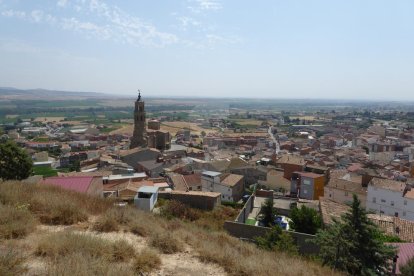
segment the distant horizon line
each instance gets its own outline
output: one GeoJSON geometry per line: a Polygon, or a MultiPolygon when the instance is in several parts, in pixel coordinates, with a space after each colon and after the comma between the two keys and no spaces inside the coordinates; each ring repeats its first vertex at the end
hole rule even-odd
{"type": "MultiPolygon", "coordinates": [[[[146,95],[145,91],[140,88],[143,98],[162,98],[203,99],[241,99],[264,100],[292,100],[327,101],[339,101],[344,102],[348,101],[355,102],[395,103],[414,103],[414,99],[412,100],[406,100],[376,99],[366,99],[344,98],[292,98],[270,97],[260,97],[238,96],[239,97],[231,96],[203,96],[193,95],[189,96],[183,95],[170,95],[158,94],[146,95]]],[[[38,90],[41,91],[55,92],[66,93],[102,94],[105,96],[119,97],[126,98],[134,98],[134,93],[123,94],[125,93],[115,93],[90,91],[68,90],[53,89],[43,88],[19,88],[7,86],[0,86],[0,90],[10,89],[23,92],[34,91],[38,90]]],[[[138,91],[135,93],[138,94],[138,91]]]]}

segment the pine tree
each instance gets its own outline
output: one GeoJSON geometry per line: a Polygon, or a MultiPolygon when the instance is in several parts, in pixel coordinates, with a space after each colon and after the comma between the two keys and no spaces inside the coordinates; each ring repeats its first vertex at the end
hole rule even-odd
{"type": "Polygon", "coordinates": [[[7,180],[21,180],[26,178],[30,176],[32,172],[32,161],[28,155],[23,149],[19,147],[13,142],[8,141],[4,143],[0,143],[0,179],[7,180]]]}
{"type": "Polygon", "coordinates": [[[361,207],[359,199],[354,195],[350,212],[342,216],[342,221],[336,221],[325,230],[318,232],[315,242],[321,246],[320,256],[324,264],[346,272],[352,275],[374,275],[384,273],[388,270],[388,263],[395,253],[392,248],[383,244],[379,237],[381,234],[380,230],[368,219],[365,210],[361,207]]]}
{"type": "Polygon", "coordinates": [[[274,221],[276,213],[275,210],[276,209],[272,206],[274,205],[273,198],[267,198],[265,202],[261,207],[260,213],[262,216],[262,221],[266,227],[274,225],[274,221]]]}
{"type": "Polygon", "coordinates": [[[275,224],[271,229],[264,237],[257,237],[255,240],[258,246],[263,249],[281,251],[292,254],[298,254],[298,249],[294,242],[293,238],[289,233],[282,231],[282,228],[275,224]]]}
{"type": "Polygon", "coordinates": [[[305,233],[314,235],[317,231],[322,225],[322,221],[321,217],[317,211],[311,208],[302,205],[301,208],[294,208],[291,213],[290,217],[292,221],[288,225],[297,232],[305,233]]]}

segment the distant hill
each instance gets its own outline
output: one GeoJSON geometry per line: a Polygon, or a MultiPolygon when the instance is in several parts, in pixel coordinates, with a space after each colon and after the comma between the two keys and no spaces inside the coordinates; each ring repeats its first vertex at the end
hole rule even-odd
{"type": "Polygon", "coordinates": [[[75,99],[98,98],[111,98],[115,96],[108,94],[93,92],[84,92],[62,91],[58,90],[36,89],[20,89],[9,87],[0,87],[0,99],[7,100],[25,100],[23,99],[32,100],[60,100],[75,99]]]}

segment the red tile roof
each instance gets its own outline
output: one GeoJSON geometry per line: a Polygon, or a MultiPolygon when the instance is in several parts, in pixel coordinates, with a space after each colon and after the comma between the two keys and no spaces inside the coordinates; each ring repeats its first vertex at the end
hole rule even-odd
{"type": "Polygon", "coordinates": [[[77,192],[86,193],[94,177],[88,176],[78,176],[74,177],[52,177],[46,178],[43,182],[43,184],[58,186],[64,189],[76,191],[77,192]]]}

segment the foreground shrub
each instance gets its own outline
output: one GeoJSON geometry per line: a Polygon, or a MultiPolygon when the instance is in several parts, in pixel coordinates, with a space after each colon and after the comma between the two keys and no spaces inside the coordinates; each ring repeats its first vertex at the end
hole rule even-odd
{"type": "Polygon", "coordinates": [[[270,231],[262,237],[258,237],[255,239],[258,246],[263,249],[270,250],[274,250],[283,251],[287,253],[294,254],[298,254],[298,249],[294,242],[293,238],[289,233],[283,232],[281,228],[277,225],[272,227],[270,231]]]}
{"type": "Polygon", "coordinates": [[[122,225],[127,228],[133,225],[133,221],[136,221],[139,213],[134,209],[130,207],[120,208],[112,207],[114,208],[109,209],[102,215],[98,218],[93,227],[95,231],[103,232],[107,232],[118,231],[122,225]]]}
{"type": "Polygon", "coordinates": [[[197,252],[198,256],[201,261],[215,263],[223,267],[229,275],[305,275],[309,276],[324,275],[335,275],[330,269],[322,267],[314,262],[308,261],[298,256],[290,255],[276,251],[266,251],[258,248],[254,244],[243,242],[224,233],[216,232],[210,232],[195,230],[189,236],[189,242],[197,252]]]}
{"type": "Polygon", "coordinates": [[[133,257],[135,251],[131,245],[124,241],[109,241],[96,237],[83,234],[77,234],[70,232],[66,232],[62,233],[56,233],[50,234],[42,238],[39,242],[35,253],[40,256],[55,258],[63,257],[70,253],[77,253],[89,256],[92,258],[103,257],[110,261],[123,261],[128,260],[133,257]]]}
{"type": "Polygon", "coordinates": [[[172,200],[168,201],[170,202],[165,203],[163,207],[161,209],[161,215],[168,218],[173,218],[173,217],[182,219],[186,219],[192,221],[196,220],[200,218],[200,211],[197,210],[192,208],[185,204],[178,201],[172,200]]]}
{"type": "Polygon", "coordinates": [[[170,233],[163,233],[161,234],[154,234],[150,241],[151,246],[155,247],[163,253],[166,254],[172,254],[178,252],[183,251],[184,247],[184,244],[170,233]]]}
{"type": "Polygon", "coordinates": [[[26,268],[23,264],[25,260],[21,255],[16,252],[12,250],[0,250],[0,275],[5,276],[10,276],[19,275],[23,274],[26,270],[26,268]]]}
{"type": "Polygon", "coordinates": [[[109,232],[118,231],[119,229],[119,225],[117,220],[115,216],[111,214],[105,213],[105,214],[98,218],[96,222],[95,222],[93,226],[93,230],[100,232],[109,232]]]}
{"type": "Polygon", "coordinates": [[[25,236],[34,230],[36,226],[36,221],[33,216],[24,206],[20,207],[16,207],[5,205],[0,204],[0,239],[9,239],[20,238],[25,236]]]}
{"type": "Polygon", "coordinates": [[[59,225],[69,225],[87,220],[88,216],[83,209],[76,205],[77,204],[68,198],[58,198],[51,195],[40,194],[38,195],[34,195],[31,201],[30,210],[36,214],[37,214],[41,222],[46,224],[59,225]]]}
{"type": "Polygon", "coordinates": [[[176,218],[189,221],[194,221],[198,225],[206,229],[213,230],[223,230],[223,225],[226,220],[234,220],[239,212],[240,211],[232,207],[224,206],[219,206],[215,208],[211,211],[204,211],[197,209],[191,207],[185,204],[178,201],[171,200],[164,203],[161,209],[161,215],[169,219],[176,218]]]}
{"type": "Polygon", "coordinates": [[[149,249],[145,249],[142,251],[134,258],[133,263],[133,268],[135,272],[141,274],[145,274],[149,273],[154,270],[159,268],[161,264],[161,260],[157,253],[154,251],[149,249]]]}
{"type": "Polygon", "coordinates": [[[66,276],[87,276],[91,275],[124,276],[134,275],[134,271],[130,267],[125,264],[119,263],[121,264],[110,262],[105,258],[95,257],[91,257],[90,255],[79,253],[73,253],[64,257],[60,257],[50,262],[47,268],[47,274],[51,276],[53,275],[66,276]]]}
{"type": "Polygon", "coordinates": [[[223,230],[223,226],[225,221],[229,220],[232,221],[236,218],[238,213],[239,213],[239,210],[231,207],[225,206],[218,206],[211,211],[204,211],[202,212],[200,217],[196,222],[197,225],[208,230],[212,230],[219,231],[223,230]]]}
{"type": "Polygon", "coordinates": [[[146,227],[141,224],[137,223],[133,222],[135,223],[131,223],[130,227],[130,231],[134,234],[144,237],[148,236],[150,232],[149,231],[146,227]]]}
{"type": "Polygon", "coordinates": [[[410,276],[414,275],[414,258],[409,259],[404,265],[400,266],[400,271],[402,276],[410,276]]]}
{"type": "Polygon", "coordinates": [[[29,185],[16,181],[0,182],[0,203],[16,206],[25,205],[29,206],[29,210],[37,216],[42,223],[51,224],[63,224],[65,225],[87,220],[88,214],[97,215],[112,207],[114,201],[90,196],[72,191],[65,190],[59,187],[44,185],[29,185]]]}

